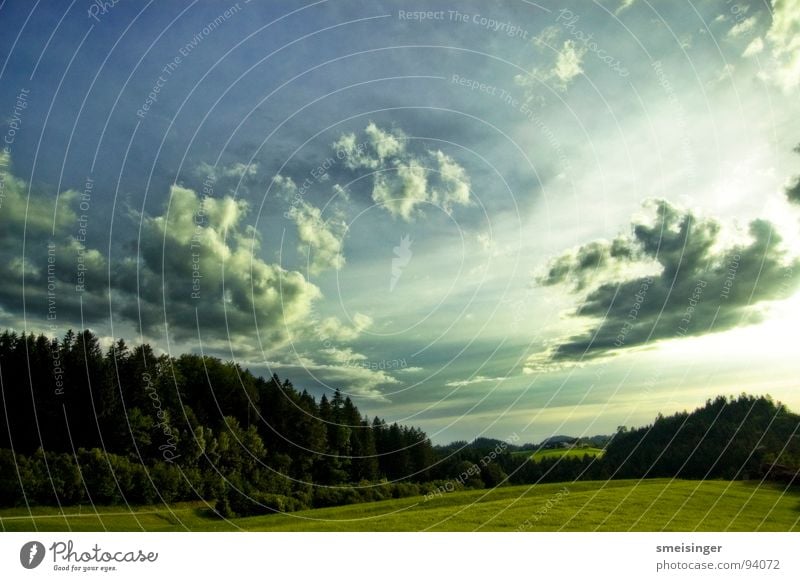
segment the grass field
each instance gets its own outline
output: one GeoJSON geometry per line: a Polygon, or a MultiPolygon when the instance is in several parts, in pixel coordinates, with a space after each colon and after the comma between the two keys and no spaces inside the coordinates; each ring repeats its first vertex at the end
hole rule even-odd
{"type": "Polygon", "coordinates": [[[488,491],[469,491],[448,494],[428,500],[418,497],[224,521],[210,516],[207,507],[198,503],[177,504],[171,507],[142,507],[127,511],[121,507],[95,508],[65,508],[63,517],[55,508],[41,507],[32,509],[33,516],[24,508],[0,510],[0,527],[5,531],[171,531],[200,530],[205,531],[238,530],[265,531],[513,531],[517,530],[540,531],[660,531],[781,531],[800,530],[800,492],[796,488],[787,492],[780,486],[742,482],[710,481],[660,480],[588,482],[505,487],[488,491]]]}
{"type": "Polygon", "coordinates": [[[603,449],[591,447],[585,448],[569,448],[547,449],[541,449],[537,450],[531,454],[530,450],[514,452],[513,455],[518,456],[528,456],[535,461],[540,461],[545,459],[565,457],[570,458],[582,458],[586,455],[593,457],[602,457],[604,453],[603,449]]]}

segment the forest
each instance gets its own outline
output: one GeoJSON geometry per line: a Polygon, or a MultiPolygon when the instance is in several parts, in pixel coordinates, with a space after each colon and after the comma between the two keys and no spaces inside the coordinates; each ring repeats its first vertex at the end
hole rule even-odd
{"type": "Polygon", "coordinates": [[[458,490],[515,484],[658,477],[746,479],[769,478],[795,484],[800,466],[800,417],[766,396],[715,397],[698,410],[657,417],[653,424],[636,429],[619,427],[601,456],[550,458],[535,462],[511,443],[484,438],[435,447],[421,429],[365,416],[341,390],[318,398],[295,388],[288,379],[259,377],[235,363],[196,354],[157,355],[148,344],[129,347],[121,338],[103,352],[98,338],[89,330],[66,333],[61,340],[9,331],[0,334],[0,386],[2,393],[0,420],[0,505],[137,505],[202,500],[220,517],[245,516],[419,495],[430,496],[458,490]]]}

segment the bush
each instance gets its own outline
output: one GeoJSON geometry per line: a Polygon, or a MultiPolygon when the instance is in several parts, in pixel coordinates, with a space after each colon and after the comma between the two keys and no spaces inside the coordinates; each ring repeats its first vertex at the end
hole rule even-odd
{"type": "Polygon", "coordinates": [[[0,505],[5,506],[15,506],[23,504],[24,500],[22,489],[20,485],[20,477],[17,472],[18,464],[23,481],[27,479],[25,475],[27,471],[27,462],[21,456],[15,464],[15,454],[10,450],[4,449],[0,449],[0,505]]]}
{"type": "Polygon", "coordinates": [[[126,492],[126,497],[131,503],[140,504],[153,504],[157,499],[154,486],[150,480],[144,466],[137,463],[130,463],[131,475],[130,479],[131,485],[130,489],[126,492]]]}
{"type": "Polygon", "coordinates": [[[420,493],[420,487],[415,483],[397,482],[392,485],[392,498],[404,498],[419,495],[420,493]]]}
{"type": "Polygon", "coordinates": [[[420,485],[420,494],[424,495],[428,495],[430,494],[436,496],[452,492],[463,491],[465,486],[458,480],[435,480],[420,485]]]}
{"type": "Polygon", "coordinates": [[[83,501],[85,496],[85,491],[80,471],[74,461],[73,457],[67,454],[48,454],[48,458],[52,480],[52,487],[61,504],[77,504],[83,501]]]}
{"type": "Polygon", "coordinates": [[[226,495],[216,500],[215,509],[218,515],[223,518],[233,518],[236,516],[231,508],[229,500],[226,495]]]}
{"type": "Polygon", "coordinates": [[[93,504],[115,504],[121,501],[118,488],[110,468],[108,457],[100,449],[94,448],[90,450],[79,449],[77,455],[84,481],[93,504]]]}
{"type": "Polygon", "coordinates": [[[315,489],[313,497],[313,507],[323,507],[352,504],[358,503],[363,501],[358,489],[350,488],[351,487],[333,488],[319,487],[315,489]]]}
{"type": "Polygon", "coordinates": [[[254,501],[253,506],[260,510],[262,514],[276,512],[293,512],[304,508],[302,502],[297,499],[290,496],[275,494],[258,492],[252,495],[254,501]]]}
{"type": "Polygon", "coordinates": [[[150,476],[153,480],[153,484],[160,495],[164,502],[170,502],[180,497],[183,490],[184,481],[178,468],[164,462],[156,462],[150,470],[150,476]]]}

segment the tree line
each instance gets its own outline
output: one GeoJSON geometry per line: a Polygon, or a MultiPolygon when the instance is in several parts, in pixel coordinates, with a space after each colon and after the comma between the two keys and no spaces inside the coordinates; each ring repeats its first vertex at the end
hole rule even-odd
{"type": "Polygon", "coordinates": [[[147,343],[130,348],[120,339],[103,352],[97,337],[87,330],[58,339],[6,331],[0,335],[0,505],[49,504],[151,504],[203,499],[214,513],[227,517],[394,498],[514,484],[656,477],[709,478],[769,478],[794,482],[800,462],[800,417],[768,397],[715,398],[693,412],[681,412],[638,429],[621,428],[610,440],[603,457],[550,458],[534,462],[516,446],[487,438],[434,447],[423,430],[362,415],[351,399],[339,391],[316,398],[276,376],[261,378],[235,363],[196,354],[157,355],[147,343]]]}
{"type": "Polygon", "coordinates": [[[785,405],[773,401],[771,397],[742,394],[737,397],[718,396],[691,413],[685,411],[666,417],[659,414],[653,424],[636,429],[620,428],[608,447],[603,460],[614,477],[623,478],[671,477],[694,479],[718,478],[725,479],[782,478],[787,471],[796,474],[800,466],[800,416],[789,411],[785,405]]]}
{"type": "Polygon", "coordinates": [[[187,353],[176,357],[157,355],[147,343],[130,348],[120,339],[103,353],[97,336],[87,330],[77,333],[69,330],[61,340],[6,331],[0,335],[0,376],[3,408],[0,420],[0,502],[5,505],[31,503],[142,503],[210,499],[223,515],[241,514],[335,504],[419,493],[406,481],[423,482],[432,479],[428,471],[436,458],[430,440],[422,430],[363,416],[349,397],[338,391],[317,399],[275,375],[264,379],[234,363],[187,353]]]}

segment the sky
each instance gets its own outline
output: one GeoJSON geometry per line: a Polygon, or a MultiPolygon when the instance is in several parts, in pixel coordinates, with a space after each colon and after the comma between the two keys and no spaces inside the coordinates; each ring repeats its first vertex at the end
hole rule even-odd
{"type": "Polygon", "coordinates": [[[120,337],[170,354],[203,353],[238,362],[258,374],[284,376],[316,396],[341,388],[364,413],[422,427],[436,444],[482,436],[534,442],[555,434],[588,435],[611,433],[620,425],[645,425],[660,413],[692,409],[717,394],[766,393],[799,410],[797,339],[800,316],[800,2],[788,0],[502,2],[320,1],[46,2],[0,1],[0,262],[0,327],[59,336],[70,328],[91,328],[107,344],[120,337]]]}

